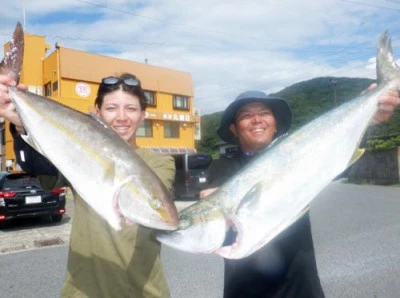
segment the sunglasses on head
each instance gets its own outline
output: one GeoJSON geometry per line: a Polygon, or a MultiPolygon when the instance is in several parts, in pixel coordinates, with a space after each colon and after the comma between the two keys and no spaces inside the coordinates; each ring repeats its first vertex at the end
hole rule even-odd
{"type": "Polygon", "coordinates": [[[111,76],[102,79],[102,84],[107,85],[116,85],[122,83],[129,86],[138,86],[140,83],[138,79],[134,78],[126,78],[124,79],[116,77],[111,76]]]}

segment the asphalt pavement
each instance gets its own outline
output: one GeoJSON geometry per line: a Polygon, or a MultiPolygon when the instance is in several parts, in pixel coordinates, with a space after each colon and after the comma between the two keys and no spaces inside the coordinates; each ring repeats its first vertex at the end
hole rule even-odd
{"type": "MultiPolygon", "coordinates": [[[[355,185],[336,182],[328,186],[313,202],[311,208],[311,221],[319,275],[327,298],[362,298],[366,297],[393,298],[399,297],[400,287],[398,280],[400,273],[400,187],[389,187],[366,185],[355,185]]],[[[59,224],[43,221],[29,223],[20,223],[15,227],[0,232],[0,243],[4,251],[0,255],[0,282],[1,296],[11,298],[48,298],[57,297],[66,272],[67,246],[63,244],[35,245],[35,240],[46,240],[61,237],[62,230],[67,230],[70,225],[73,208],[67,206],[67,213],[63,221],[59,224]],[[5,246],[4,241],[11,243],[5,246]]],[[[220,256],[209,254],[201,255],[182,252],[163,245],[162,250],[162,260],[173,298],[222,298],[223,270],[223,261],[220,256]]],[[[191,203],[178,201],[178,205],[191,203]]]]}
{"type": "Polygon", "coordinates": [[[50,217],[26,218],[14,220],[15,221],[9,223],[6,227],[0,230],[0,255],[3,254],[19,252],[29,250],[38,249],[51,246],[64,245],[69,244],[69,237],[71,228],[71,224],[73,212],[73,199],[67,199],[66,207],[66,211],[61,222],[56,223],[52,222],[50,217]]]}
{"type": "MultiPolygon", "coordinates": [[[[66,211],[61,222],[55,223],[51,221],[50,217],[30,218],[19,219],[14,221],[4,228],[0,230],[0,255],[3,254],[19,252],[23,251],[63,245],[68,245],[74,208],[73,199],[69,194],[66,201],[66,211]]],[[[179,210],[195,202],[193,201],[177,201],[176,203],[178,210],[179,210]]]]}

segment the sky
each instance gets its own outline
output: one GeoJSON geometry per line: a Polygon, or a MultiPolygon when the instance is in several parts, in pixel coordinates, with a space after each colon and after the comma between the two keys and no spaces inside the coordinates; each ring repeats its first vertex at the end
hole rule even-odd
{"type": "Polygon", "coordinates": [[[0,13],[0,43],[4,44],[11,39],[12,33],[18,20],[23,24],[25,32],[45,36],[53,52],[55,43],[68,48],[115,57],[148,64],[189,72],[192,77],[194,88],[194,106],[200,110],[201,116],[221,111],[240,93],[249,90],[259,90],[269,94],[299,82],[322,76],[376,78],[375,64],[376,46],[379,36],[387,29],[392,38],[394,56],[400,52],[400,0],[251,0],[247,1],[227,0],[205,0],[199,1],[177,0],[145,0],[139,1],[109,0],[66,0],[62,1],[46,0],[7,1],[0,13]]]}

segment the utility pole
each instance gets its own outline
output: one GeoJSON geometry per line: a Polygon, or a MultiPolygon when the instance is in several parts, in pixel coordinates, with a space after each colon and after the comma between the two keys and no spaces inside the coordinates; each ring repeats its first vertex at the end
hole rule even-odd
{"type": "Polygon", "coordinates": [[[26,21],[25,8],[23,8],[23,30],[26,31],[26,21]]]}
{"type": "Polygon", "coordinates": [[[334,107],[338,106],[337,105],[336,87],[337,81],[336,79],[332,78],[331,80],[330,78],[330,83],[333,88],[334,102],[334,107]]]}

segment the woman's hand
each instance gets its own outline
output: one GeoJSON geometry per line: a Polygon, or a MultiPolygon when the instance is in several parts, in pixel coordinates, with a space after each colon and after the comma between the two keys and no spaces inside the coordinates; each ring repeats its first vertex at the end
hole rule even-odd
{"type": "MultiPolygon", "coordinates": [[[[16,86],[16,82],[10,77],[4,75],[0,75],[0,117],[2,117],[9,121],[15,125],[18,132],[24,131],[22,123],[14,105],[11,101],[8,90],[8,86],[16,86]]],[[[20,84],[16,87],[22,90],[27,90],[26,85],[20,84]]]]}

